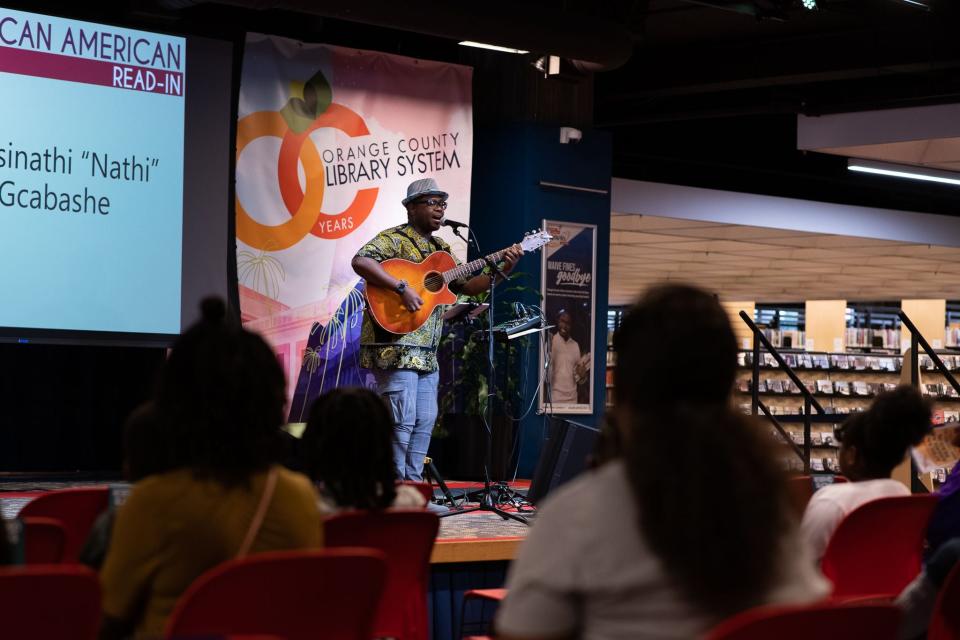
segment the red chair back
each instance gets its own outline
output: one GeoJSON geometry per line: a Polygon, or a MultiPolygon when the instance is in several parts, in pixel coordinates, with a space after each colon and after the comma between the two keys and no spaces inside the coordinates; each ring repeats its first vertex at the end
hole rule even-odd
{"type": "Polygon", "coordinates": [[[89,487],[52,491],[37,497],[26,504],[19,513],[19,518],[38,517],[53,518],[60,521],[65,529],[66,538],[63,554],[63,562],[76,562],[90,529],[97,516],[108,508],[108,499],[109,491],[107,487],[89,487]]]}
{"type": "Polygon", "coordinates": [[[3,621],[1,636],[5,638],[69,638],[77,640],[94,640],[98,634],[101,614],[100,589],[97,575],[87,567],[76,565],[37,565],[37,566],[0,567],[0,617],[3,621]]]}
{"type": "Polygon", "coordinates": [[[383,553],[369,549],[344,549],[335,550],[266,552],[226,562],[200,576],[179,599],[167,623],[166,637],[275,636],[289,640],[313,640],[320,638],[335,640],[370,640],[372,625],[370,613],[376,606],[382,592],[386,571],[386,562],[383,553]]]}
{"type": "Polygon", "coordinates": [[[883,498],[866,503],[849,514],[839,525],[828,543],[822,561],[822,571],[834,584],[834,597],[843,598],[870,596],[896,596],[920,572],[926,527],[938,498],[933,495],[913,495],[908,496],[883,498]]]}
{"type": "Polygon", "coordinates": [[[372,547],[386,553],[388,566],[386,586],[377,612],[373,630],[375,637],[391,637],[403,640],[428,640],[427,595],[430,557],[439,526],[439,519],[428,511],[409,511],[349,512],[329,518],[324,522],[324,540],[327,547],[352,546],[372,547]]]}
{"type": "Polygon", "coordinates": [[[868,638],[872,640],[896,640],[900,614],[898,609],[890,604],[857,604],[819,603],[807,606],[768,606],[755,608],[736,615],[722,622],[707,634],[706,640],[807,640],[814,638],[868,638]]]}
{"type": "Polygon", "coordinates": [[[428,503],[432,502],[434,495],[433,487],[428,482],[403,481],[397,484],[404,484],[412,487],[419,491],[426,501],[428,503]]]}
{"type": "Polygon", "coordinates": [[[20,518],[23,523],[24,555],[25,564],[57,564],[62,561],[66,540],[66,530],[60,521],[54,518],[38,517],[20,518]]]}
{"type": "Polygon", "coordinates": [[[960,562],[954,566],[941,586],[927,632],[926,640],[953,640],[960,637],[960,562]]]}

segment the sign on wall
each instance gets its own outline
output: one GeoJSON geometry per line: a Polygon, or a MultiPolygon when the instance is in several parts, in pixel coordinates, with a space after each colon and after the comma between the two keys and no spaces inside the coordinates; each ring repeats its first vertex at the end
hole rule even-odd
{"type": "Polygon", "coordinates": [[[541,370],[546,370],[540,391],[539,405],[542,412],[553,414],[589,414],[593,412],[594,373],[592,365],[595,346],[595,316],[596,225],[543,220],[543,226],[554,238],[543,250],[541,291],[544,297],[543,308],[549,324],[554,325],[541,347],[540,360],[541,370]]]}
{"type": "MultiPolygon", "coordinates": [[[[432,176],[449,195],[449,217],[469,223],[472,146],[471,68],[254,34],[247,35],[238,112],[236,197],[237,265],[242,317],[246,326],[263,334],[276,350],[292,386],[297,383],[290,419],[298,422],[313,396],[331,387],[361,382],[356,362],[363,298],[350,262],[357,250],[381,230],[407,221],[401,202],[411,181],[432,176]]],[[[466,255],[466,246],[446,229],[439,232],[461,259],[466,255]]]]}

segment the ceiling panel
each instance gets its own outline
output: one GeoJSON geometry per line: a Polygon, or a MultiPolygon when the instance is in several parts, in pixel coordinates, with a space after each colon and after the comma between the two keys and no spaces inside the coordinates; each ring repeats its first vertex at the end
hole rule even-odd
{"type": "MultiPolygon", "coordinates": [[[[685,282],[708,288],[727,298],[780,302],[800,302],[807,299],[891,300],[920,297],[960,298],[960,249],[860,238],[635,215],[616,215],[612,218],[610,303],[628,304],[650,285],[662,281],[685,282]]],[[[939,157],[946,157],[947,150],[938,148],[939,157]]]]}

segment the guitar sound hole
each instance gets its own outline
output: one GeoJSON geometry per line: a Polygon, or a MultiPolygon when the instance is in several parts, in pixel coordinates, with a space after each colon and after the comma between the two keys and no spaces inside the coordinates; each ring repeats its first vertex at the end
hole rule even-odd
{"type": "Polygon", "coordinates": [[[429,272],[424,279],[424,285],[427,291],[435,293],[441,290],[444,284],[443,276],[438,272],[429,272]]]}

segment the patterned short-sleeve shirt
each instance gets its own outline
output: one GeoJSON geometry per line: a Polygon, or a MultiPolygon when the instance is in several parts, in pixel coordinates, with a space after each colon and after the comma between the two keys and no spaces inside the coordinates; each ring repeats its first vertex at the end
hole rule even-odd
{"type": "MultiPolygon", "coordinates": [[[[441,338],[444,306],[438,306],[424,324],[419,329],[404,335],[393,334],[379,327],[366,310],[364,314],[360,342],[360,365],[365,368],[396,369],[408,369],[431,372],[437,369],[436,351],[441,338]]],[[[449,244],[435,236],[428,238],[421,235],[408,223],[382,231],[359,250],[355,256],[369,258],[381,262],[394,257],[420,263],[434,251],[450,251],[449,244]]],[[[451,289],[455,291],[463,285],[463,280],[450,283],[451,289]]]]}

